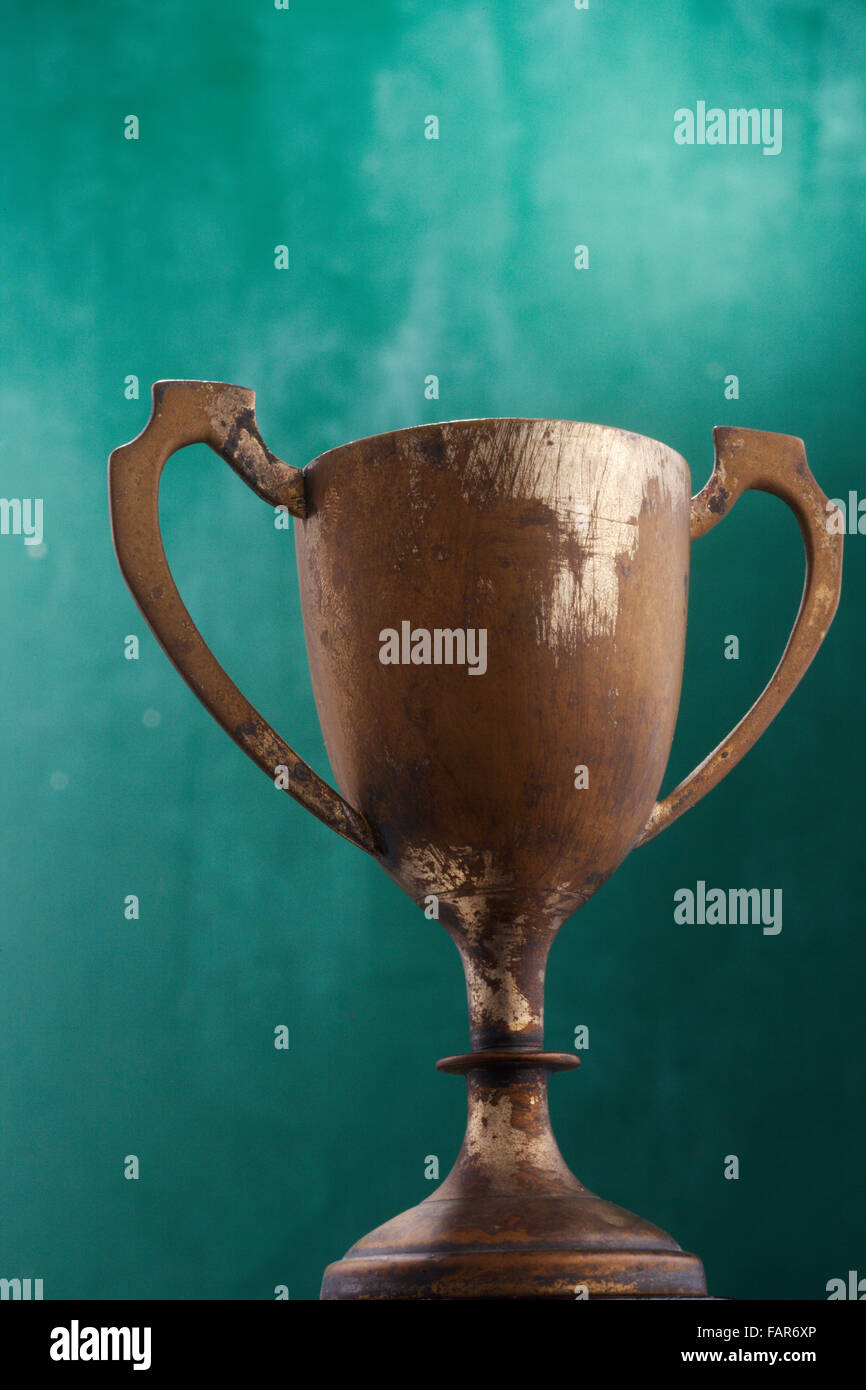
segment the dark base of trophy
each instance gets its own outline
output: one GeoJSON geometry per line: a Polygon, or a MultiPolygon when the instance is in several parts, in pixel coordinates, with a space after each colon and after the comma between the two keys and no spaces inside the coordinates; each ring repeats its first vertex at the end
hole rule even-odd
{"type": "Polygon", "coordinates": [[[570,1054],[489,1052],[444,1059],[439,1069],[467,1074],[469,1113],[465,1140],[452,1172],[429,1198],[366,1235],[325,1272],[321,1294],[324,1300],[429,1299],[707,1299],[703,1266],[696,1256],[683,1252],[671,1237],[653,1225],[588,1191],[567,1168],[551,1130],[547,1102],[547,1072],[575,1067],[579,1060],[570,1054]]]}

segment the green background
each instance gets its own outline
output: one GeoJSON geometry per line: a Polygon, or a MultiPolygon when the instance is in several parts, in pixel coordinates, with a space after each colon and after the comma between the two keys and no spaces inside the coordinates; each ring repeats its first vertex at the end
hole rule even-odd
{"type": "MultiPolygon", "coordinates": [[[[0,91],[3,117],[1,494],[45,498],[45,550],[0,536],[3,601],[0,1277],[43,1277],[46,1298],[229,1298],[316,1297],[323,1266],[367,1230],[430,1193],[424,1158],[438,1155],[443,1177],[458,1148],[465,1114],[461,1081],[436,1074],[434,1060],[467,1046],[465,999],[456,950],[376,866],[271,787],[209,718],[157,648],[124,587],[110,548],[105,457],[143,427],[155,378],[217,378],[257,388],[259,425],[272,450],[295,465],[351,438],[440,418],[546,415],[616,424],[664,440],[689,458],[696,491],[712,468],[711,426],[728,423],[801,435],[823,490],[839,497],[863,485],[864,5],[857,3],[638,3],[417,0],[270,3],[45,3],[6,12],[0,91]],[[783,152],[675,145],[673,111],[696,103],[784,108],[783,152]],[[274,1050],[273,1028],[291,1027],[291,1051],[274,1050]],[[124,920],[124,897],[140,896],[140,921],[124,920]],[[274,246],[290,246],[290,270],[274,269],[274,246]],[[590,268],[573,269],[575,244],[589,245],[590,268]],[[125,1155],[140,1157],[140,1180],[123,1178],[125,1155]],[[140,661],[123,659],[129,633],[141,638],[140,661]],[[440,117],[439,142],[424,140],[426,115],[440,117]],[[427,374],[440,375],[440,400],[424,399],[427,374]],[[740,400],[724,399],[726,374],[739,375],[740,400]],[[140,140],[124,139],[126,115],[140,117],[140,140]],[[139,376],[141,399],[124,398],[126,375],[139,376]]],[[[704,1259],[711,1291],[733,1297],[824,1298],[827,1280],[866,1267],[862,1222],[863,748],[863,536],[848,540],[842,608],[814,667],[757,748],[705,802],[628,862],[557,939],[550,962],[546,1041],[569,1050],[578,1023],[591,1028],[580,1074],[552,1080],[552,1115],[564,1155],[588,1186],[663,1226],[704,1259]],[[701,879],[713,886],[783,888],[784,928],[676,926],[672,893],[701,879]],[[724,1179],[727,1154],[739,1155],[740,1180],[724,1179]]],[[[290,532],[200,445],[173,460],[161,489],[165,544],[183,596],[213,649],[261,711],[320,772],[329,775],[307,674],[290,532]]],[[[777,500],[753,494],[695,550],[682,707],[666,787],[703,757],[759,693],[785,643],[800,594],[804,558],[795,519],[777,500]],[[723,659],[726,635],[739,635],[740,660],[723,659]]]]}

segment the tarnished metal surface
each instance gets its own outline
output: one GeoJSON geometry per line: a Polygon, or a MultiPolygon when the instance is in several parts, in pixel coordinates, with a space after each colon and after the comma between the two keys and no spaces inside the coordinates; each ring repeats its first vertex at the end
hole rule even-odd
{"type": "Polygon", "coordinates": [[[595,1297],[703,1297],[702,1265],[661,1231],[586,1191],[565,1165],[549,1127],[546,1073],[575,1064],[573,1057],[542,1052],[544,972],[550,944],[562,923],[601,886],[627,854],[687,810],[741,758],[788,698],[823,640],[839,599],[842,539],[826,530],[826,499],[808,469],[801,440],[748,430],[716,429],[716,467],[706,487],[691,501],[687,464],[674,450],[642,436],[603,426],[546,420],[477,420],[425,426],[363,440],[325,453],[300,472],[271,455],[256,429],[253,392],[219,383],[157,383],[151,420],[140,437],[111,455],[110,494],[116,553],[132,592],[170,659],[224,728],[270,777],[286,766],[289,794],[376,859],[417,904],[431,906],[459,949],[466,975],[472,1052],[439,1065],[467,1076],[469,1111],[464,1147],[449,1177],[429,1199],[368,1235],[325,1274],[323,1298],[574,1297],[578,1285],[595,1297]],[[171,451],[193,441],[207,442],[261,497],[293,514],[307,650],[323,734],[340,793],[323,782],[249,705],[204,644],[173,584],[158,533],[159,473],[171,451]],[[802,607],[785,654],[764,693],[730,736],[661,804],[655,802],[669,753],[679,701],[686,625],[690,541],[714,526],[747,487],[776,493],[796,511],[806,545],[807,571],[802,607]],[[485,633],[485,669],[420,659],[386,665],[379,659],[382,632],[410,630],[485,633]],[[588,769],[588,785],[575,787],[576,767],[588,769]]]}
{"type": "Polygon", "coordinates": [[[713,431],[716,453],[715,468],[706,486],[692,501],[690,527],[692,541],[714,528],[746,490],[766,491],[786,502],[796,515],[806,549],[807,567],[802,599],[795,625],[781,660],[760,697],[727,738],[663,802],[656,805],[637,843],[644,844],[691,807],[734,767],[767,728],[806,672],[835,615],[840,595],[843,539],[828,529],[828,501],[808,467],[803,441],[793,436],[719,426],[713,431]]]}
{"type": "Polygon", "coordinates": [[[372,853],[376,844],[372,829],[360,815],[317,776],[269,726],[235,686],[209,650],[181,600],[167,563],[161,540],[158,513],[159,482],[165,462],[178,448],[201,441],[220,454],[254,491],[273,506],[285,506],[293,516],[305,515],[303,472],[280,461],[264,446],[255,423],[255,392],[222,383],[173,381],[154,384],[152,413],[146,428],[134,441],[113,451],[109,463],[109,496],[113,538],[120,568],[137,602],[161,646],[190,687],[226,731],[271,778],[278,768],[286,767],[290,794],[336,831],[372,853]]]}
{"type": "Polygon", "coordinates": [[[428,1199],[367,1235],[326,1272],[321,1296],[326,1299],[361,1298],[575,1298],[585,1291],[591,1297],[665,1296],[704,1297],[706,1292],[701,1260],[682,1251],[666,1233],[588,1191],[567,1168],[551,1131],[547,1107],[546,1064],[533,1066],[528,1055],[517,1068],[501,1055],[468,1072],[468,1125],[461,1152],[449,1176],[428,1199]]]}

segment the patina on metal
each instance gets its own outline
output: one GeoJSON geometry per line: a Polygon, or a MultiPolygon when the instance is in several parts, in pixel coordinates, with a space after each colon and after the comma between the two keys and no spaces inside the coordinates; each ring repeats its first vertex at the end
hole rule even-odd
{"type": "Polygon", "coordinates": [[[715,467],[707,486],[692,500],[686,460],[664,444],[617,428],[555,420],[491,419],[434,424],[369,438],[327,452],[300,471],[273,456],[258,434],[254,392],[218,382],[160,382],[154,387],[152,418],[139,437],[110,456],[110,504],[116,553],[133,595],[166,653],[214,717],[255,762],[313,814],[374,857],[418,905],[432,904],[461,954],[467,981],[471,1052],[439,1062],[440,1070],[466,1074],[469,1107],[465,1141],[451,1174],[427,1200],[364,1237],[324,1274],[324,1299],[443,1298],[706,1297],[702,1264],[656,1227],[587,1191],[566,1166],[550,1129],[546,1075],[577,1065],[577,1058],[543,1049],[543,994],[547,953],[560,926],[608,879],[626,855],[682,815],[737,764],[787,700],[821,644],[838,605],[843,537],[828,530],[828,503],[808,467],[801,439],[746,429],[715,429],[715,467]],[[209,651],[179,597],[160,540],[157,488],[169,454],[194,441],[210,444],[259,496],[293,514],[306,643],[318,712],[339,793],[318,777],[252,708],[209,651]],[[786,650],[765,690],[729,736],[662,802],[656,800],[670,750],[679,701],[686,627],[690,543],[713,527],[748,488],[774,493],[797,515],[807,552],[802,603],[786,650]],[[427,658],[383,665],[380,634],[408,623],[414,632],[486,632],[486,671],[427,658]]]}

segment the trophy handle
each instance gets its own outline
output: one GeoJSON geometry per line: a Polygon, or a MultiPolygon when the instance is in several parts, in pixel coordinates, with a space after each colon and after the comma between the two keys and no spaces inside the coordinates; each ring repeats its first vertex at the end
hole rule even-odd
{"type": "Polygon", "coordinates": [[[719,426],[713,430],[716,463],[706,486],[692,499],[690,532],[692,541],[707,533],[724,517],[742,493],[751,489],[771,493],[786,502],[796,515],[805,545],[806,575],[800,609],[783,655],[767,686],[736,727],[691,774],[654,808],[635,846],[645,844],[694,805],[741,760],[779,712],[806,671],[826,635],[837,609],[841,584],[843,537],[828,530],[831,506],[808,467],[803,440],[787,435],[719,426]]]}
{"type": "Polygon", "coordinates": [[[113,540],[119,567],[150,628],[179,673],[225,731],[272,780],[285,767],[289,794],[335,831],[374,856],[379,851],[369,823],[323,780],[277,735],[239,691],[208,648],[181,599],[165,557],[159,525],[158,496],[160,478],[167,459],[180,448],[200,441],[219,454],[255,493],[274,506],[283,505],[297,518],[306,516],[303,472],[272,455],[260,436],[255,419],[255,391],[223,383],[191,381],[161,381],[154,384],[152,414],[143,431],[129,443],[113,451],[109,460],[109,499],[113,540]]]}

